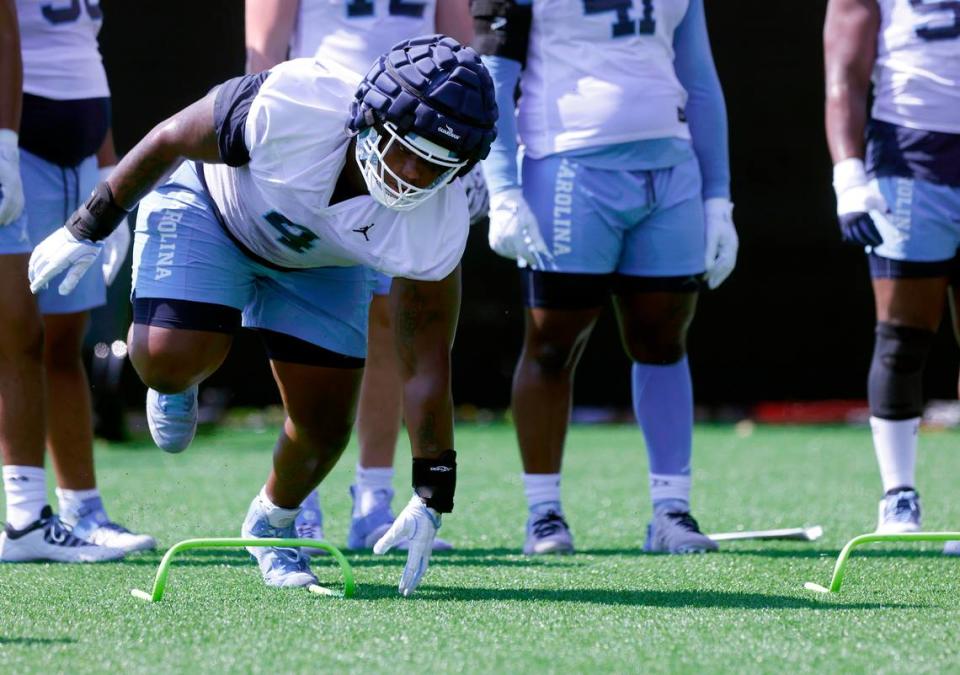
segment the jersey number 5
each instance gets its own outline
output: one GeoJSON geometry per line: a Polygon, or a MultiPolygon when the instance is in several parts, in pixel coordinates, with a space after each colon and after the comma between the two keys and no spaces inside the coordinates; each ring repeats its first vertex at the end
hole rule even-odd
{"type": "MultiPolygon", "coordinates": [[[[44,3],[41,8],[43,16],[52,24],[58,24],[74,22],[79,19],[81,12],[81,0],[66,0],[68,1],[59,3],[51,2],[44,3]]],[[[83,0],[83,4],[89,17],[93,20],[98,20],[102,18],[102,13],[99,4],[99,0],[83,0]]]]}
{"type": "Polygon", "coordinates": [[[635,22],[630,16],[629,12],[633,7],[633,0],[584,0],[584,12],[588,15],[606,12],[616,12],[616,20],[612,26],[612,38],[620,37],[638,34],[643,35],[651,35],[655,33],[656,27],[654,12],[653,0],[642,0],[642,17],[635,22]]]}
{"type": "Polygon", "coordinates": [[[941,13],[953,13],[953,24],[926,25],[916,28],[916,33],[919,38],[929,41],[951,39],[957,38],[960,34],[960,1],[952,0],[946,1],[910,0],[912,6],[918,14],[941,13]]]}
{"type": "Polygon", "coordinates": [[[272,211],[264,215],[265,220],[282,235],[277,239],[280,243],[298,253],[303,253],[312,247],[318,236],[306,227],[292,222],[282,214],[276,211],[272,211]]]}
{"type": "MultiPolygon", "coordinates": [[[[413,2],[405,0],[390,0],[388,13],[393,16],[401,16],[415,18],[422,18],[426,3],[422,2],[413,2]]],[[[347,9],[347,14],[349,18],[373,16],[375,11],[375,5],[374,0],[349,0],[346,5],[347,9]]]]}

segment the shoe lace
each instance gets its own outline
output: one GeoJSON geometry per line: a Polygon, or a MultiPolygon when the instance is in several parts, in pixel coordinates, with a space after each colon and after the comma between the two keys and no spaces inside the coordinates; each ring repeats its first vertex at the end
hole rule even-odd
{"type": "Polygon", "coordinates": [[[76,536],[73,532],[73,528],[69,525],[61,520],[55,515],[50,517],[47,526],[47,530],[50,540],[60,545],[70,547],[93,545],[91,543],[76,536]]]}
{"type": "Polygon", "coordinates": [[[665,515],[673,520],[677,525],[690,532],[702,534],[697,521],[689,512],[669,512],[665,515]]]}
{"type": "Polygon", "coordinates": [[[554,511],[550,511],[543,516],[535,521],[532,526],[533,533],[539,538],[552,535],[562,529],[569,529],[565,519],[558,513],[554,511]]]}
{"type": "Polygon", "coordinates": [[[886,512],[888,516],[898,521],[908,521],[912,519],[917,508],[915,500],[901,493],[898,497],[895,502],[887,504],[886,512]]]}

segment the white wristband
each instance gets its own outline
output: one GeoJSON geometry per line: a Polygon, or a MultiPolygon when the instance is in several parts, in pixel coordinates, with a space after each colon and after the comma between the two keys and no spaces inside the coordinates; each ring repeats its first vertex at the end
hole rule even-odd
{"type": "Polygon", "coordinates": [[[867,184],[868,180],[866,174],[863,160],[855,157],[851,157],[836,163],[833,168],[833,185],[837,195],[851,188],[861,186],[867,184]]]}

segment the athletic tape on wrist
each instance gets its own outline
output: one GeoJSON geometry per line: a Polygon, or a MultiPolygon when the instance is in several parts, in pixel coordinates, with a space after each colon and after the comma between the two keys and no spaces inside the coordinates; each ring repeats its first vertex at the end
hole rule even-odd
{"type": "Polygon", "coordinates": [[[100,241],[110,235],[129,213],[116,204],[112,192],[108,183],[104,181],[97,184],[88,200],[70,216],[65,224],[66,229],[78,240],[100,241]]]}
{"type": "Polygon", "coordinates": [[[413,487],[415,492],[425,503],[429,507],[440,513],[447,513],[452,512],[454,505],[454,495],[456,487],[456,453],[453,449],[442,452],[436,459],[420,458],[413,458],[413,487]]]}

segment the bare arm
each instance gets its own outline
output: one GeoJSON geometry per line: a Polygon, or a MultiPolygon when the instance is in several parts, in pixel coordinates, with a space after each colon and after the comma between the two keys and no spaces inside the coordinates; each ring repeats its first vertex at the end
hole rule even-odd
{"type": "Polygon", "coordinates": [[[460,266],[443,280],[435,282],[418,281],[396,278],[391,289],[390,301],[394,314],[397,347],[404,390],[404,413],[414,458],[435,458],[437,454],[454,447],[450,354],[459,316],[461,288],[460,283],[460,266]]]}
{"type": "Polygon", "coordinates": [[[868,113],[867,106],[871,75],[876,57],[877,37],[881,18],[877,0],[829,0],[823,35],[824,44],[826,95],[825,115],[828,145],[834,164],[849,158],[862,158],[864,154],[864,132],[868,113]]]}
{"type": "Polygon", "coordinates": [[[451,36],[464,45],[471,45],[474,39],[474,29],[469,0],[441,0],[436,4],[435,17],[435,24],[438,32],[451,36]]]}
{"type": "Polygon", "coordinates": [[[215,90],[154,127],[120,162],[108,181],[116,203],[128,211],[163,178],[185,158],[211,163],[221,162],[214,125],[214,103],[216,94],[215,90]]]}
{"type": "Polygon", "coordinates": [[[299,6],[299,0],[245,0],[245,33],[247,60],[246,65],[246,73],[254,73],[266,70],[287,59],[289,45],[295,24],[299,6]]]}
{"type": "Polygon", "coordinates": [[[0,0],[0,129],[19,131],[22,101],[22,64],[18,21],[14,0],[0,0]]]}

